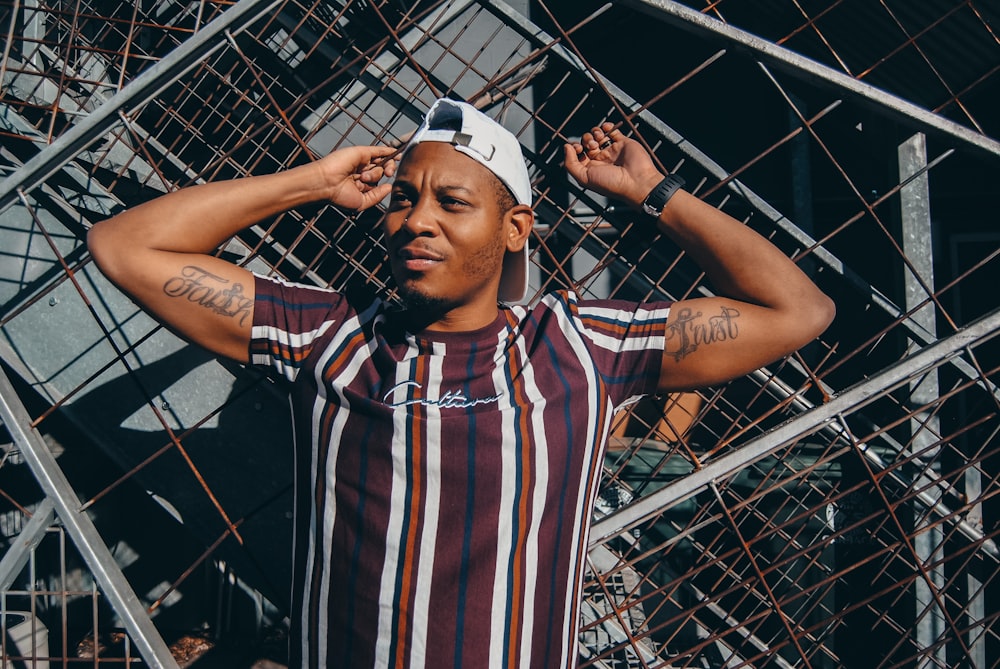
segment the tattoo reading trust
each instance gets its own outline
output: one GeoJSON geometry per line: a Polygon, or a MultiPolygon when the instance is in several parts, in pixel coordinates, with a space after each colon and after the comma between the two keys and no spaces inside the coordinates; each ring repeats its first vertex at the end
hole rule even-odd
{"type": "Polygon", "coordinates": [[[681,309],[673,322],[667,325],[665,353],[672,356],[678,362],[700,346],[737,338],[739,332],[736,320],[740,315],[739,309],[723,306],[720,315],[710,317],[706,320],[701,319],[703,313],[694,311],[690,308],[681,309]]]}

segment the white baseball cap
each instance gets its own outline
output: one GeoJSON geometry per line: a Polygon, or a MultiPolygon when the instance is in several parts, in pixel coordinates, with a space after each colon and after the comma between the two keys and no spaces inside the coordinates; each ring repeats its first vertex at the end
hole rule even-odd
{"type": "MultiPolygon", "coordinates": [[[[532,192],[530,180],[520,144],[516,137],[497,122],[468,103],[442,98],[435,101],[402,152],[419,143],[431,141],[452,144],[456,150],[472,158],[487,168],[510,190],[518,204],[532,206],[532,192]]],[[[529,251],[527,241],[520,253],[505,253],[498,296],[503,302],[521,302],[527,293],[529,261],[529,251]]]]}

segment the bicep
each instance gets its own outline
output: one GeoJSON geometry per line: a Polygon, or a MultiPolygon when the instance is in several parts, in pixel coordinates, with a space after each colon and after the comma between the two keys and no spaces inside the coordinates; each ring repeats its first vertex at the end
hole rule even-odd
{"type": "Polygon", "coordinates": [[[128,254],[126,258],[106,259],[99,251],[93,255],[103,273],[154,316],[184,338],[213,352],[241,362],[247,362],[254,303],[254,278],[250,272],[213,256],[153,250],[147,249],[128,254]]]}
{"type": "Polygon", "coordinates": [[[659,388],[660,392],[697,389],[722,383],[741,376],[790,354],[807,343],[818,334],[813,326],[803,322],[794,314],[727,298],[700,298],[677,302],[672,307],[666,326],[664,351],[660,371],[659,388]]]}

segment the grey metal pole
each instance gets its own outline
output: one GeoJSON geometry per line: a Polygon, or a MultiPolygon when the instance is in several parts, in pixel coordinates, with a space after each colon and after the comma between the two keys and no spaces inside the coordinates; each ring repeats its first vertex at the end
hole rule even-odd
{"type": "MultiPolygon", "coordinates": [[[[897,148],[900,188],[900,207],[903,251],[910,266],[904,266],[905,307],[912,319],[929,332],[936,332],[936,320],[934,306],[930,299],[934,289],[933,240],[930,211],[930,197],[925,136],[918,132],[897,148]]],[[[947,666],[946,647],[937,643],[945,631],[945,620],[935,601],[934,592],[943,590],[945,578],[940,568],[925,569],[927,577],[914,580],[914,592],[916,611],[915,639],[919,649],[932,649],[918,662],[918,667],[947,666]]],[[[940,430],[938,416],[918,412],[909,422],[911,438],[907,451],[925,461],[935,475],[939,469],[936,465],[940,430]]],[[[914,505],[914,548],[919,565],[928,565],[943,557],[935,554],[944,549],[944,536],[940,525],[923,516],[923,505],[914,505]]],[[[932,403],[939,395],[937,370],[930,370],[927,374],[909,383],[911,407],[919,407],[932,403]]]]}
{"type": "Polygon", "coordinates": [[[79,510],[80,503],[70,483],[47,447],[40,433],[31,426],[32,421],[4,371],[0,368],[0,417],[13,440],[19,447],[32,472],[92,573],[97,583],[128,631],[129,635],[147,664],[158,669],[180,669],[168,647],[154,626],[144,605],[132,589],[110,551],[88,515],[79,510]]]}

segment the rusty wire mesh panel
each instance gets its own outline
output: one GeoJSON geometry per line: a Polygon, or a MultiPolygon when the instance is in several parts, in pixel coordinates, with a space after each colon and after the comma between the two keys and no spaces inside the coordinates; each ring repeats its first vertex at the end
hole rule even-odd
{"type": "MultiPolygon", "coordinates": [[[[186,2],[0,2],[3,31],[0,216],[0,356],[37,398],[34,423],[42,430],[62,415],[116,464],[80,499],[90,509],[124,485],[136,484],[165,503],[207,550],[175,566],[136,556],[165,586],[140,593],[155,612],[204,560],[224,562],[280,612],[287,599],[290,470],[279,393],[267,380],[184,346],[119,294],[91,265],[83,243],[88,226],[122,208],[182,186],[285,169],[344,145],[403,142],[434,98],[446,94],[472,101],[521,138],[533,180],[538,221],[532,241],[532,295],[569,286],[588,296],[675,299],[712,292],[693,263],[631,212],[578,189],[561,170],[563,143],[607,117],[648,145],[663,168],[681,173],[692,191],[768,236],[807,270],[838,303],[838,320],[818,341],[788,359],[724,386],[644,401],[620,413],[607,455],[581,625],[584,667],[782,667],[999,666],[996,628],[998,365],[996,297],[1000,247],[993,193],[1000,171],[1000,46],[997,8],[982,0],[913,3],[793,2],[526,3],[516,9],[499,2],[186,2]]],[[[375,210],[356,215],[317,205],[263,221],[220,252],[257,271],[363,294],[393,295],[375,210]]],[[[9,488],[2,496],[13,518],[27,517],[30,507],[9,488]]],[[[52,652],[65,658],[74,642],[64,632],[52,652]]]]}
{"type": "Polygon", "coordinates": [[[7,118],[24,124],[5,128],[4,136],[12,147],[21,142],[49,143],[79,119],[101,105],[131,79],[177,47],[190,35],[225,9],[229,2],[185,3],[160,3],[150,11],[140,11],[141,3],[117,2],[70,2],[44,3],[6,3],[3,103],[16,115],[7,118]]]}

